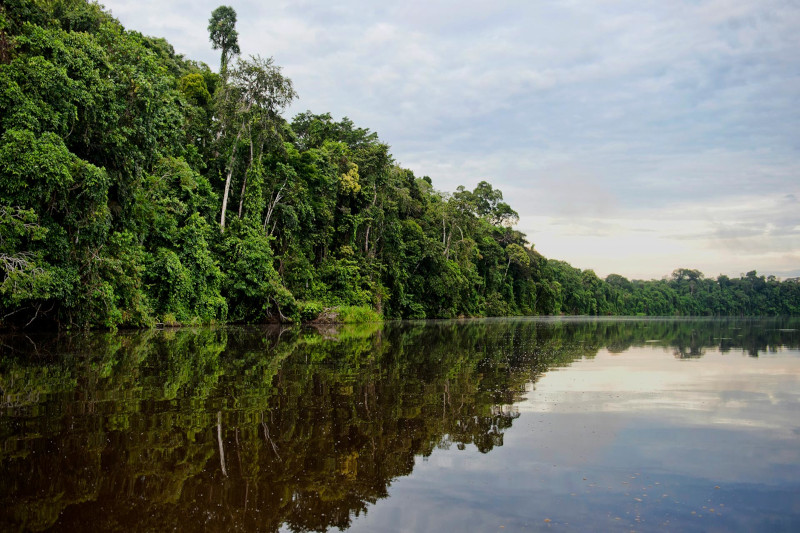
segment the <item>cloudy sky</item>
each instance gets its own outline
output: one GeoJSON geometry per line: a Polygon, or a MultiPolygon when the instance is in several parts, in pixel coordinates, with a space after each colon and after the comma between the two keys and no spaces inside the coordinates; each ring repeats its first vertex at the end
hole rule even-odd
{"type": "MultiPolygon", "coordinates": [[[[231,1],[238,14],[241,53],[274,57],[294,83],[300,97],[288,116],[307,109],[353,119],[356,124],[378,132],[400,164],[432,179],[436,188],[445,192],[486,180],[502,190],[506,199],[520,214],[520,228],[541,253],[605,275],[616,272],[631,278],[659,278],[679,267],[698,268],[709,276],[739,274],[753,269],[782,277],[800,276],[800,3],[796,0],[602,0],[480,1],[406,0],[402,2],[295,0],[249,1],[231,1]]],[[[102,3],[128,28],[168,39],[180,53],[218,68],[219,57],[208,42],[207,20],[219,1],[107,0],[102,3]]]]}

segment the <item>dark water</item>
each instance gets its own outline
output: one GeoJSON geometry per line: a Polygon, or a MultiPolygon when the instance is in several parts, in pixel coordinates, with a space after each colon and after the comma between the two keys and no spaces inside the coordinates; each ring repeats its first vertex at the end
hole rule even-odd
{"type": "Polygon", "coordinates": [[[231,328],[67,336],[5,336],[0,344],[0,530],[319,531],[334,529],[365,531],[800,531],[800,320],[552,320],[512,319],[457,322],[408,323],[344,328],[339,330],[231,328]]]}

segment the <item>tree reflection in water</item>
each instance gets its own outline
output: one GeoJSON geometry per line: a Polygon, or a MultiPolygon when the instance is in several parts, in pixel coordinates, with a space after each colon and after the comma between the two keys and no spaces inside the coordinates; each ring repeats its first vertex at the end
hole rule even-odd
{"type": "Polygon", "coordinates": [[[555,320],[507,319],[371,325],[334,330],[251,328],[195,329],[64,336],[9,336],[2,339],[0,427],[0,529],[81,529],[276,530],[283,525],[294,531],[318,531],[336,527],[343,529],[372,503],[387,496],[392,479],[410,474],[418,457],[428,457],[436,448],[475,448],[484,454],[503,444],[503,436],[518,415],[513,405],[544,372],[596,354],[601,347],[613,352],[648,343],[673,350],[677,357],[702,356],[704,348],[743,349],[752,355],[784,345],[798,346],[798,332],[783,322],[704,320],[555,320]]]}

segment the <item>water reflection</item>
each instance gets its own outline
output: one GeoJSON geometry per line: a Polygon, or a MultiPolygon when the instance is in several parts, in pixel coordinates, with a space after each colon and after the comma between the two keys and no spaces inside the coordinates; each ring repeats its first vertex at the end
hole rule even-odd
{"type": "Polygon", "coordinates": [[[448,449],[486,454],[502,446],[521,409],[536,412],[534,387],[546,372],[603,354],[619,354],[636,347],[658,348],[680,358],[701,357],[708,349],[720,354],[740,350],[754,357],[798,346],[797,321],[705,320],[539,320],[521,319],[397,324],[343,328],[338,330],[239,328],[157,331],[134,333],[58,336],[13,336],[2,338],[0,437],[0,530],[89,529],[267,530],[320,531],[335,527],[345,529],[371,505],[388,496],[390,485],[419,466],[417,460],[448,449]]]}

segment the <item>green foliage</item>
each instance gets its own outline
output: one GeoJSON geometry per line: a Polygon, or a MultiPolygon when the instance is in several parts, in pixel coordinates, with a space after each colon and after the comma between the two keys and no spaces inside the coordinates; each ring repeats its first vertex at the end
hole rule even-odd
{"type": "Polygon", "coordinates": [[[364,306],[340,306],[335,309],[338,314],[338,322],[345,323],[369,323],[382,322],[383,318],[380,314],[375,312],[372,308],[364,306]]]}
{"type": "Polygon", "coordinates": [[[185,75],[178,80],[178,87],[180,91],[189,102],[196,106],[205,107],[211,102],[211,95],[208,89],[205,79],[201,73],[194,72],[185,75]]]}
{"type": "Polygon", "coordinates": [[[292,294],[283,285],[281,279],[273,265],[273,254],[270,244],[270,238],[266,236],[257,228],[243,224],[236,224],[227,231],[221,244],[222,254],[225,258],[223,293],[227,300],[231,320],[251,322],[269,320],[293,320],[298,313],[297,304],[292,294]]]}
{"type": "Polygon", "coordinates": [[[41,252],[37,250],[37,244],[45,238],[47,230],[39,225],[38,218],[33,210],[25,210],[18,208],[0,207],[0,264],[3,270],[3,278],[0,287],[0,310],[14,313],[33,303],[48,300],[57,290],[57,275],[43,260],[41,252]]]}
{"type": "Polygon", "coordinates": [[[208,27],[209,36],[213,49],[221,49],[221,65],[220,72],[224,74],[229,60],[233,55],[237,55],[241,52],[238,43],[238,33],[235,29],[237,18],[235,10],[229,6],[220,6],[212,12],[208,27]]]}
{"type": "Polygon", "coordinates": [[[692,269],[677,269],[670,279],[643,282],[612,275],[606,278],[539,255],[514,226],[519,217],[491,184],[483,180],[471,190],[461,187],[451,194],[435,191],[431,181],[397,165],[376,133],[329,114],[300,113],[289,123],[280,115],[298,95],[272,59],[253,56],[231,62],[239,50],[235,10],[223,5],[212,13],[208,28],[213,45],[222,52],[220,76],[203,64],[182,58],[167,41],[126,30],[97,4],[79,0],[9,0],[0,7],[0,265],[0,327],[138,327],[161,323],[296,321],[314,319],[325,307],[364,308],[391,319],[530,314],[737,315],[800,314],[800,284],[747,273],[739,279],[711,279],[692,269]]]}
{"type": "Polygon", "coordinates": [[[303,301],[298,303],[298,310],[300,318],[303,322],[311,321],[318,318],[325,308],[323,304],[317,301],[303,301]]]}

